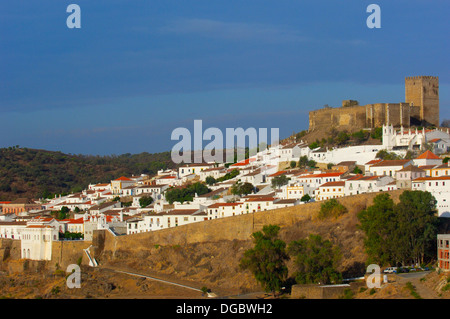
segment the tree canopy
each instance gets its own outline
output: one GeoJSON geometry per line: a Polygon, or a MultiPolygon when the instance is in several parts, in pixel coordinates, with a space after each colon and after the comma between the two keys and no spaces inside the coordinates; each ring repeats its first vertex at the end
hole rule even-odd
{"type": "Polygon", "coordinates": [[[252,235],[254,242],[254,248],[247,250],[240,262],[240,268],[250,270],[266,292],[280,292],[282,285],[286,279],[288,274],[288,269],[285,262],[289,259],[289,257],[286,251],[286,243],[278,238],[280,227],[275,225],[265,225],[262,231],[253,233],[252,235]]]}
{"type": "Polygon", "coordinates": [[[398,205],[394,203],[389,194],[380,194],[375,197],[373,204],[358,214],[361,229],[364,230],[366,237],[364,242],[366,251],[369,257],[368,262],[383,265],[387,265],[415,263],[423,263],[428,259],[435,257],[435,244],[438,226],[438,218],[436,212],[436,200],[429,192],[405,190],[400,196],[398,205]]]}
{"type": "Polygon", "coordinates": [[[338,283],[342,282],[342,274],[336,270],[339,261],[341,257],[340,249],[332,244],[329,240],[323,240],[321,236],[310,234],[308,238],[290,242],[288,247],[288,251],[290,255],[294,256],[294,261],[296,269],[295,278],[296,282],[302,284],[319,283],[323,284],[338,283]]]}
{"type": "Polygon", "coordinates": [[[167,190],[165,194],[166,200],[171,204],[176,201],[182,203],[188,201],[192,201],[195,195],[195,194],[200,195],[207,194],[210,190],[205,184],[200,182],[197,182],[186,186],[182,188],[172,188],[167,190]]]}
{"type": "Polygon", "coordinates": [[[273,177],[271,184],[273,188],[278,188],[288,184],[289,180],[291,179],[286,176],[287,175],[283,175],[285,174],[273,177]]]}

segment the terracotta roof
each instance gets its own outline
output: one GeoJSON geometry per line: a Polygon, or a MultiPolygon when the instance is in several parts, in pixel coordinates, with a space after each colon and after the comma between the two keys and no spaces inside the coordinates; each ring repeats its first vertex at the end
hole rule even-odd
{"type": "Polygon", "coordinates": [[[216,208],[230,206],[238,206],[244,204],[241,202],[239,203],[215,203],[211,205],[208,206],[208,208],[216,208]]]}
{"type": "Polygon", "coordinates": [[[281,175],[284,175],[288,172],[285,170],[281,171],[279,171],[270,175],[269,176],[269,177],[273,177],[281,175]]]}
{"type": "Polygon", "coordinates": [[[255,159],[252,159],[248,158],[250,159],[245,159],[245,160],[231,165],[231,167],[239,166],[243,166],[248,165],[251,161],[255,161],[255,159]]]}
{"type": "Polygon", "coordinates": [[[345,186],[345,182],[343,181],[339,181],[335,182],[328,182],[324,184],[323,184],[319,187],[326,187],[341,186],[345,186]]]}
{"type": "Polygon", "coordinates": [[[114,180],[117,181],[133,181],[131,179],[123,176],[121,177],[120,177],[114,180]]]}
{"type": "Polygon", "coordinates": [[[446,175],[445,176],[431,177],[420,177],[412,181],[415,182],[425,181],[440,180],[450,180],[450,176],[446,175]]]}
{"type": "Polygon", "coordinates": [[[276,199],[273,197],[265,196],[267,197],[262,196],[261,197],[251,198],[246,199],[246,202],[262,202],[273,201],[276,199]]]}
{"type": "Polygon", "coordinates": [[[440,157],[439,157],[433,153],[431,151],[427,150],[418,157],[415,159],[440,159],[440,157]]]}
{"type": "Polygon", "coordinates": [[[403,166],[407,163],[411,161],[407,159],[405,160],[382,160],[382,161],[371,166],[371,167],[375,167],[392,166],[403,166]]]}
{"type": "Polygon", "coordinates": [[[353,176],[348,178],[347,180],[376,180],[380,178],[380,176],[364,176],[359,174],[355,176],[353,176]]]}
{"type": "Polygon", "coordinates": [[[378,163],[382,161],[382,159],[376,159],[372,160],[366,163],[365,165],[370,165],[378,163]]]}
{"type": "Polygon", "coordinates": [[[312,174],[302,176],[298,176],[298,178],[312,178],[329,177],[336,177],[344,174],[342,172],[339,172],[335,173],[330,173],[312,174]]]}
{"type": "Polygon", "coordinates": [[[414,172],[412,171],[417,172],[425,172],[424,170],[414,165],[409,165],[407,166],[397,172],[409,171],[414,172]]]}
{"type": "Polygon", "coordinates": [[[27,222],[25,221],[16,221],[8,222],[0,221],[0,226],[22,226],[27,224],[27,222]]]}

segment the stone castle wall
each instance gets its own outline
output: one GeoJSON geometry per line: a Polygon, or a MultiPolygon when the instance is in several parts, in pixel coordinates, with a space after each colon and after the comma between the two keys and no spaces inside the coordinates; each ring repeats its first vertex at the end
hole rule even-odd
{"type": "Polygon", "coordinates": [[[363,105],[364,106],[357,105],[347,106],[349,101],[343,101],[343,107],[335,108],[328,107],[309,112],[309,131],[315,131],[319,130],[328,131],[333,127],[339,130],[356,131],[365,128],[374,128],[389,124],[395,127],[417,125],[432,125],[439,126],[439,85],[437,77],[425,76],[418,76],[405,78],[405,102],[399,103],[379,103],[363,105]]]}
{"type": "Polygon", "coordinates": [[[419,114],[415,115],[417,120],[426,122],[428,124],[439,126],[439,81],[438,77],[428,76],[414,76],[405,78],[405,101],[419,107],[419,114]]]}

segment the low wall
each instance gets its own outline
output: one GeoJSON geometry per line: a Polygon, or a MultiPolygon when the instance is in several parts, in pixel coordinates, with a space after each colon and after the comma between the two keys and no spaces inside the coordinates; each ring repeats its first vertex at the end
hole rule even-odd
{"type": "Polygon", "coordinates": [[[346,284],[342,285],[314,285],[293,285],[291,292],[291,298],[294,299],[336,299],[340,297],[344,294],[344,290],[350,288],[350,285],[346,284]]]}

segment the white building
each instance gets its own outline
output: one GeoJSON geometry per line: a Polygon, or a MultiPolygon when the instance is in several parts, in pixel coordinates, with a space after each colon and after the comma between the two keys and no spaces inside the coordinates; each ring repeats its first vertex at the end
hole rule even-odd
{"type": "Polygon", "coordinates": [[[416,179],[412,183],[412,190],[416,190],[427,191],[431,193],[435,198],[437,202],[436,205],[439,217],[450,217],[450,176],[441,176],[437,177],[424,177],[416,179]]]}
{"type": "Polygon", "coordinates": [[[0,238],[19,239],[21,239],[21,229],[25,228],[27,223],[23,221],[24,222],[12,221],[4,221],[0,222],[0,238]]]}
{"type": "Polygon", "coordinates": [[[237,202],[233,203],[215,203],[207,207],[206,212],[207,210],[207,218],[210,219],[214,219],[234,216],[243,214],[248,212],[244,209],[244,203],[242,202],[237,202]]]}
{"type": "Polygon", "coordinates": [[[35,260],[51,260],[52,254],[52,242],[58,240],[58,230],[54,227],[47,225],[28,225],[21,230],[21,258],[35,260]]]}
{"type": "Polygon", "coordinates": [[[387,190],[385,187],[394,181],[394,178],[387,176],[366,176],[358,175],[349,178],[345,180],[345,196],[349,196],[359,194],[375,192],[383,191],[387,190]]]}
{"type": "Polygon", "coordinates": [[[345,193],[345,181],[337,181],[335,182],[328,182],[323,184],[319,186],[315,196],[316,200],[320,201],[335,198],[344,197],[345,193]]]}
{"type": "Polygon", "coordinates": [[[135,181],[129,178],[123,176],[121,177],[111,181],[111,191],[113,195],[118,195],[118,196],[122,195],[122,189],[130,186],[134,186],[135,185],[135,181]]]}
{"type": "Polygon", "coordinates": [[[438,156],[432,153],[431,151],[427,150],[419,156],[413,160],[414,165],[419,166],[437,165],[441,165],[442,163],[442,159],[438,156]]]}
{"type": "Polygon", "coordinates": [[[395,177],[396,172],[406,167],[407,166],[412,164],[412,160],[384,160],[382,161],[377,163],[369,166],[369,171],[365,173],[367,175],[384,176],[382,175],[388,176],[395,177]]]}
{"type": "Polygon", "coordinates": [[[198,163],[193,163],[191,164],[187,164],[179,167],[178,170],[178,174],[179,178],[181,178],[185,176],[194,174],[195,175],[199,175],[201,171],[206,170],[213,167],[215,165],[213,164],[198,163]]]}

